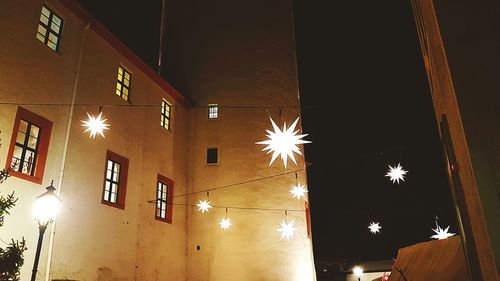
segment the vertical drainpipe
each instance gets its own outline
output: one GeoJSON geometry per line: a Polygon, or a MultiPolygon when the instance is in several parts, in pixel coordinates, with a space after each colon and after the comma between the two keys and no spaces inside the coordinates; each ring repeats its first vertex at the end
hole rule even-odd
{"type": "Polygon", "coordinates": [[[161,74],[161,70],[164,53],[165,47],[164,36],[166,9],[166,0],[162,0],[162,6],[160,24],[160,31],[159,40],[160,38],[158,61],[157,72],[160,76],[161,74]]]}
{"type": "MultiPolygon", "coordinates": [[[[61,162],[58,181],[57,184],[57,190],[56,192],[59,197],[61,197],[62,184],[64,176],[65,165],[66,161],[70,134],[73,117],[74,108],[80,75],[81,65],[85,40],[86,33],[90,26],[90,23],[87,23],[83,29],[79,52],[76,72],[73,85],[71,105],[68,117],[64,143],[63,153],[61,158],[61,162]]],[[[53,250],[56,224],[56,220],[52,224],[50,232],[49,242],[47,258],[47,262],[44,281],[49,281],[53,250]]]]}

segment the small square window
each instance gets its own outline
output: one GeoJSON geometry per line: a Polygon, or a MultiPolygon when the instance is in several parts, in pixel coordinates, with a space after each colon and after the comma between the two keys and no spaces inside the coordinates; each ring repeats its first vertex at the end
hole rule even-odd
{"type": "Polygon", "coordinates": [[[119,66],[118,71],[117,81],[116,90],[116,94],[121,97],[126,101],[129,101],[130,90],[131,82],[131,74],[124,69],[123,67],[119,66]]]}
{"type": "Polygon", "coordinates": [[[171,115],[172,107],[170,103],[165,99],[162,99],[161,114],[161,126],[166,129],[169,130],[170,130],[171,124],[171,115]]]}
{"type": "Polygon", "coordinates": [[[49,47],[53,50],[57,52],[59,48],[60,44],[62,28],[63,20],[58,16],[51,10],[44,6],[42,6],[41,14],[36,36],[37,39],[49,47]]]}
{"type": "Polygon", "coordinates": [[[218,162],[218,148],[208,148],[207,151],[207,164],[217,164],[218,162]]]}
{"type": "Polygon", "coordinates": [[[209,104],[208,107],[208,118],[211,119],[217,119],[219,114],[219,108],[218,104],[209,104]]]}
{"type": "Polygon", "coordinates": [[[128,159],[119,155],[108,150],[107,153],[105,168],[105,176],[102,199],[101,203],[108,205],[119,208],[124,209],[125,205],[125,199],[127,182],[128,166],[128,159]]]}

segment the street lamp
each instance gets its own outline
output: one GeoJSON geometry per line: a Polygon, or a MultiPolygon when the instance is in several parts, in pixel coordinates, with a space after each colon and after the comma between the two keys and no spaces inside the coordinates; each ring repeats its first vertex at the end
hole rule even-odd
{"type": "Polygon", "coordinates": [[[358,279],[358,281],[362,280],[361,279],[362,274],[363,276],[363,269],[361,267],[357,266],[356,265],[353,269],[353,273],[358,279]]]}
{"type": "Polygon", "coordinates": [[[49,223],[54,221],[61,204],[61,199],[54,193],[55,189],[52,181],[50,186],[46,188],[46,192],[36,198],[34,206],[33,212],[35,219],[38,223],[39,227],[39,235],[33,268],[32,272],[31,281],[35,281],[40,254],[44,233],[49,223]]]}

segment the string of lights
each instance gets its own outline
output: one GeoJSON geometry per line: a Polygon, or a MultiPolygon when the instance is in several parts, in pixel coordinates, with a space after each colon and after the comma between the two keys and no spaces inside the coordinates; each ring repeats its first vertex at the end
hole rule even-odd
{"type": "MultiPolygon", "coordinates": [[[[213,208],[231,210],[247,210],[264,211],[285,212],[305,212],[305,210],[299,209],[291,209],[275,208],[253,207],[247,207],[231,206],[211,205],[211,208],[213,208]]],[[[198,207],[198,204],[181,203],[167,202],[167,205],[180,206],[194,207],[198,207]]],[[[158,201],[156,200],[149,200],[146,202],[151,203],[155,203],[158,201]]]]}

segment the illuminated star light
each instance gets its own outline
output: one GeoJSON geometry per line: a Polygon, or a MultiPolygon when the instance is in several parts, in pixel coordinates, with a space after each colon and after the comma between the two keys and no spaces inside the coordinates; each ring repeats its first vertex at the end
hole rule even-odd
{"type": "Polygon", "coordinates": [[[195,205],[198,207],[198,211],[201,211],[203,213],[207,212],[208,213],[210,208],[212,208],[211,204],[210,206],[210,201],[206,200],[199,200],[199,203],[195,205]]]}
{"type": "Polygon", "coordinates": [[[91,138],[95,138],[97,134],[98,134],[104,138],[104,130],[108,130],[110,125],[105,123],[106,119],[102,119],[102,113],[101,111],[97,117],[97,118],[87,113],[88,117],[88,121],[82,121],[82,126],[88,128],[83,132],[87,132],[90,131],[90,136],[91,138]]]}
{"type": "Polygon", "coordinates": [[[380,233],[380,229],[383,228],[379,225],[378,221],[377,223],[373,222],[371,222],[371,223],[368,228],[369,228],[371,233],[376,234],[376,233],[380,233]]]}
{"type": "Polygon", "coordinates": [[[393,168],[393,167],[389,165],[389,170],[387,174],[386,173],[386,177],[389,177],[392,182],[393,183],[397,182],[399,185],[399,180],[404,181],[404,176],[409,172],[404,170],[403,169],[399,162],[397,166],[393,168]]]}
{"type": "Polygon", "coordinates": [[[220,226],[222,230],[226,230],[230,228],[229,227],[233,224],[231,223],[229,218],[222,218],[222,219],[219,224],[220,224],[220,226]]]}
{"type": "Polygon", "coordinates": [[[294,227],[294,220],[293,220],[288,223],[286,221],[282,220],[280,225],[282,226],[276,230],[282,233],[281,234],[281,240],[284,239],[290,240],[294,235],[297,228],[294,227]]]}
{"type": "Polygon", "coordinates": [[[306,140],[302,140],[303,137],[307,136],[307,134],[296,135],[300,131],[295,129],[299,119],[298,117],[287,130],[285,122],[282,130],[277,126],[271,117],[270,119],[275,132],[266,129],[268,140],[258,142],[255,144],[259,144],[268,145],[261,151],[269,151],[266,153],[273,153],[269,166],[280,156],[284,164],[285,170],[287,166],[288,157],[297,165],[294,155],[294,152],[302,156],[302,153],[297,145],[299,144],[312,143],[306,140]]]}
{"type": "Polygon", "coordinates": [[[449,226],[444,229],[443,229],[436,223],[436,229],[432,229],[436,234],[430,237],[438,240],[447,239],[447,238],[455,235],[455,233],[448,233],[449,229],[450,226],[449,226]]]}
{"type": "Polygon", "coordinates": [[[292,188],[288,191],[292,194],[293,198],[300,199],[303,197],[305,197],[305,193],[307,193],[308,192],[305,186],[299,183],[296,185],[292,185],[292,188]]]}

